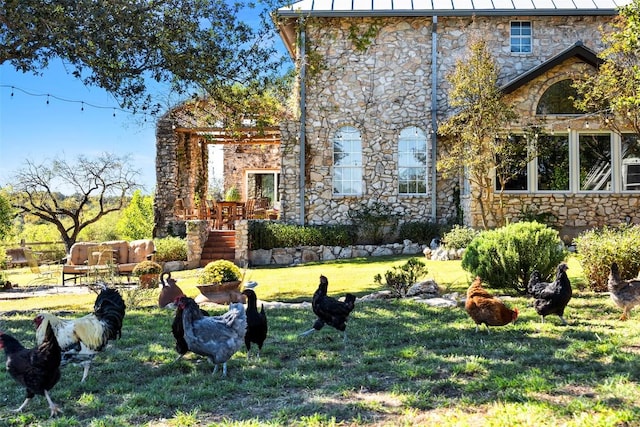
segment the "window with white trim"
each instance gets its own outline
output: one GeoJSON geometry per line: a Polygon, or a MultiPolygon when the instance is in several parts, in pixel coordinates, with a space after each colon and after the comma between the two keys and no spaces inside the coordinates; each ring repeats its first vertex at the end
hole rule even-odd
{"type": "Polygon", "coordinates": [[[640,135],[634,134],[621,134],[621,148],[622,166],[621,170],[622,176],[622,191],[640,191],[640,135]]]}
{"type": "Polygon", "coordinates": [[[398,176],[399,194],[413,194],[422,195],[427,193],[427,161],[428,157],[426,133],[418,127],[409,127],[404,129],[400,133],[398,143],[398,176]]]}
{"type": "Polygon", "coordinates": [[[612,177],[612,161],[611,138],[610,133],[602,134],[579,133],[578,137],[579,169],[579,191],[611,191],[612,177]]]}
{"type": "Polygon", "coordinates": [[[362,144],[359,130],[350,126],[346,126],[339,129],[336,133],[333,140],[333,195],[362,195],[363,189],[362,144]]]}
{"type": "Polygon", "coordinates": [[[537,145],[538,154],[536,158],[537,186],[537,191],[567,191],[570,189],[569,150],[569,134],[559,134],[557,135],[543,135],[538,138],[537,145]]]}
{"type": "Polygon", "coordinates": [[[510,44],[512,53],[532,53],[532,24],[528,21],[512,21],[510,28],[510,44]]]}

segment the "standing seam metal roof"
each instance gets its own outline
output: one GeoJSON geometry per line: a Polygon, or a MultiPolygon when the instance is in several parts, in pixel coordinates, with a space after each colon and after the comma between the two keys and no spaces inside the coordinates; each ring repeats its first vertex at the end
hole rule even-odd
{"type": "Polygon", "coordinates": [[[303,0],[277,10],[277,15],[282,16],[300,16],[298,15],[333,17],[344,16],[434,16],[499,15],[525,16],[534,15],[610,15],[617,14],[619,8],[628,4],[632,0],[303,0]]]}

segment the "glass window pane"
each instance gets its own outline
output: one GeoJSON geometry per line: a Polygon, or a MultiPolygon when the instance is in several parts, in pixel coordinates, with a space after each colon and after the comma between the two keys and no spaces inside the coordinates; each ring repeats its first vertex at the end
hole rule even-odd
{"type": "Polygon", "coordinates": [[[417,127],[409,127],[401,130],[398,142],[398,190],[400,194],[426,194],[427,190],[427,166],[428,152],[426,135],[424,131],[417,127]]]}
{"type": "Polygon", "coordinates": [[[634,134],[622,134],[621,148],[622,158],[622,186],[623,191],[640,191],[640,135],[634,134]]]}
{"type": "Polygon", "coordinates": [[[528,189],[527,155],[527,142],[523,135],[510,135],[508,139],[510,152],[508,156],[497,157],[495,186],[495,190],[500,192],[503,188],[506,191],[524,191],[528,189]]]}
{"type": "Polygon", "coordinates": [[[537,189],[541,191],[569,191],[569,146],[568,135],[564,135],[547,135],[539,137],[538,142],[537,171],[538,176],[537,183],[537,189]]]}
{"type": "Polygon", "coordinates": [[[333,141],[333,160],[334,164],[333,173],[333,182],[334,194],[343,194],[354,195],[361,194],[362,184],[362,148],[360,134],[356,128],[346,126],[337,131],[333,141]]]}
{"type": "Polygon", "coordinates": [[[606,191],[611,190],[611,143],[609,134],[579,134],[579,161],[580,183],[580,190],[585,191],[606,191]]]}
{"type": "Polygon", "coordinates": [[[578,99],[578,91],[572,86],[574,81],[567,79],[552,84],[543,94],[540,99],[536,108],[536,114],[544,115],[545,114],[580,114],[583,113],[574,106],[574,99],[578,99]]]}

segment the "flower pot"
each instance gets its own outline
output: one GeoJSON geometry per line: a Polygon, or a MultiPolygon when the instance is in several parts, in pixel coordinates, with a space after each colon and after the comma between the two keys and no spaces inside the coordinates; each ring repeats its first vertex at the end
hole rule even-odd
{"type": "Polygon", "coordinates": [[[206,284],[196,285],[201,294],[196,298],[196,302],[210,302],[220,304],[228,304],[236,302],[245,302],[245,296],[240,291],[240,287],[241,281],[233,281],[231,282],[225,282],[213,284],[206,284]]]}

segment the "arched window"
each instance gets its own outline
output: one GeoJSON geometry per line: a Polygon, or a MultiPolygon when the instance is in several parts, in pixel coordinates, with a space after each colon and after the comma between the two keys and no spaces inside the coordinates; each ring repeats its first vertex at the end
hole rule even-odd
{"type": "Polygon", "coordinates": [[[358,129],[346,125],[338,130],[333,140],[333,193],[337,195],[361,195],[363,186],[362,183],[362,146],[360,133],[358,129]]]}
{"type": "Polygon", "coordinates": [[[417,127],[409,127],[402,130],[399,137],[398,146],[398,174],[399,194],[427,194],[427,162],[428,156],[426,135],[424,131],[417,127]]]}
{"type": "Polygon", "coordinates": [[[578,99],[578,91],[572,86],[573,81],[569,79],[565,79],[553,84],[544,92],[539,101],[536,110],[536,114],[540,115],[551,114],[566,115],[577,114],[582,114],[583,112],[577,109],[574,105],[574,99],[578,99]]]}

